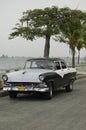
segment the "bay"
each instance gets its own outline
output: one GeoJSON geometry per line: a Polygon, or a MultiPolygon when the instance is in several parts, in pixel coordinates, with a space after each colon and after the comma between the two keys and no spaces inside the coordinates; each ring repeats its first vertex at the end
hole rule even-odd
{"type": "Polygon", "coordinates": [[[8,57],[4,58],[0,57],[0,70],[4,70],[15,69],[20,69],[24,67],[25,62],[27,58],[25,57],[8,57]]]}

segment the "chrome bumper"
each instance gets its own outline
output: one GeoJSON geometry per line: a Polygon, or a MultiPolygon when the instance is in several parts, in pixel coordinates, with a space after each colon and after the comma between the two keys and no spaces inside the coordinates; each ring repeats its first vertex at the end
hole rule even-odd
{"type": "Polygon", "coordinates": [[[49,91],[49,87],[48,89],[47,85],[43,84],[40,84],[34,87],[33,85],[31,86],[5,86],[3,87],[3,91],[12,91],[25,92],[33,91],[34,92],[45,92],[49,91]]]}

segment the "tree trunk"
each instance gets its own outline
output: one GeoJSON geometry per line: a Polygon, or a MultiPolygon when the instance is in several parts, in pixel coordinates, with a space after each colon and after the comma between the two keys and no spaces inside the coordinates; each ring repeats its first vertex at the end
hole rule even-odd
{"type": "Polygon", "coordinates": [[[80,62],[80,50],[78,50],[78,65],[80,62]]]}
{"type": "Polygon", "coordinates": [[[75,46],[73,46],[71,47],[72,53],[72,66],[74,69],[75,65],[75,46]]]}
{"type": "Polygon", "coordinates": [[[50,36],[46,36],[45,42],[44,53],[44,57],[49,57],[50,47],[50,36]]]}

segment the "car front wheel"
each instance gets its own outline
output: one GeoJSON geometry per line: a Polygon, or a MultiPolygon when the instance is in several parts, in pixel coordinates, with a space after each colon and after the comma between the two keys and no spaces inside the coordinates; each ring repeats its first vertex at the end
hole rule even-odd
{"type": "Polygon", "coordinates": [[[13,99],[15,99],[17,96],[17,92],[13,91],[9,91],[9,97],[13,99]]]}
{"type": "Polygon", "coordinates": [[[50,91],[46,92],[46,99],[51,99],[53,95],[53,91],[51,83],[49,85],[49,90],[50,91]]]}

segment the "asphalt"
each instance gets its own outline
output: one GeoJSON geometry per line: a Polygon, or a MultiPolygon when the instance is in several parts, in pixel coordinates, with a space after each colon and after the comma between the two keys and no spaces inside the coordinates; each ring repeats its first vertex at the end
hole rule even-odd
{"type": "Polygon", "coordinates": [[[15,100],[11,100],[10,101],[9,96],[7,96],[0,98],[0,130],[86,130],[86,88],[86,78],[81,78],[83,79],[76,80],[74,84],[74,91],[70,93],[66,93],[63,89],[58,91],[57,92],[53,94],[53,96],[52,100],[47,100],[45,99],[41,96],[37,94],[33,95],[29,94],[18,94],[17,98],[15,100]]]}

